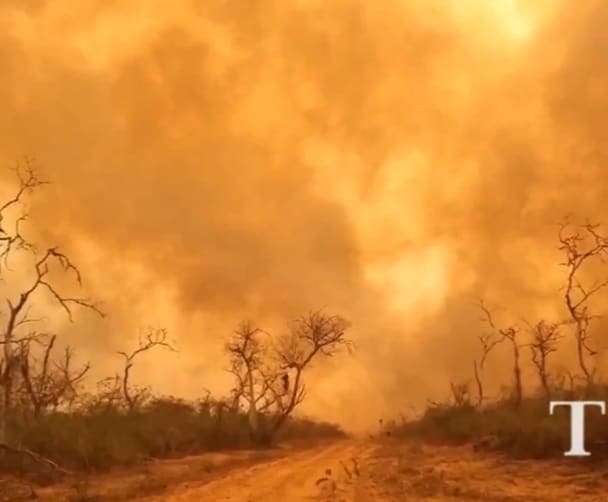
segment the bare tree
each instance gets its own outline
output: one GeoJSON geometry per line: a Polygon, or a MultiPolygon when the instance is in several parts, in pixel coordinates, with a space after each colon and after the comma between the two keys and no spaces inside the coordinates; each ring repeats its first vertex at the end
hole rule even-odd
{"type": "Polygon", "coordinates": [[[7,309],[2,313],[5,320],[4,326],[0,332],[0,343],[3,347],[3,369],[1,383],[3,396],[0,405],[0,443],[7,443],[7,426],[12,409],[15,379],[20,373],[19,343],[28,338],[21,336],[21,330],[25,325],[42,321],[30,316],[36,294],[46,294],[63,310],[72,322],[73,307],[82,307],[93,311],[103,316],[101,311],[91,300],[64,294],[58,289],[50,274],[52,267],[65,273],[72,274],[78,285],[82,285],[80,272],[67,256],[56,247],[49,248],[41,253],[22,234],[21,225],[27,218],[27,214],[22,210],[23,198],[38,187],[47,183],[39,179],[30,164],[26,164],[15,169],[19,184],[14,196],[0,206],[0,273],[5,281],[5,272],[10,271],[10,258],[16,252],[24,253],[31,258],[32,267],[18,294],[14,296],[8,295],[5,301],[7,309]],[[16,216],[10,217],[13,211],[19,212],[16,216]]]}
{"type": "Polygon", "coordinates": [[[496,325],[491,312],[482,300],[479,305],[484,315],[482,319],[488,324],[495,334],[506,340],[511,344],[513,355],[513,374],[514,378],[513,397],[515,404],[520,406],[523,396],[523,389],[521,373],[520,358],[520,346],[518,336],[520,332],[520,328],[515,325],[500,327],[496,325]]]}
{"type": "Polygon", "coordinates": [[[306,388],[303,382],[303,372],[311,363],[316,356],[332,357],[344,349],[351,351],[354,343],[345,335],[350,323],[341,316],[333,315],[328,315],[321,311],[312,311],[307,315],[294,320],[287,335],[281,338],[277,351],[281,370],[293,370],[293,384],[281,387],[281,391],[287,394],[287,400],[277,399],[278,409],[277,419],[274,425],[275,432],[281,426],[294,410],[303,400],[306,394],[306,388]]]}
{"type": "Polygon", "coordinates": [[[230,341],[226,344],[225,348],[230,358],[230,365],[229,372],[235,376],[236,384],[232,392],[236,400],[244,398],[248,404],[248,413],[249,429],[252,436],[259,434],[260,428],[259,409],[262,404],[265,409],[269,391],[268,387],[274,383],[270,375],[271,371],[265,372],[264,366],[267,362],[269,349],[260,338],[266,333],[249,321],[244,321],[238,327],[230,341]]]}
{"type": "Polygon", "coordinates": [[[482,406],[485,400],[484,385],[484,380],[483,375],[487,358],[493,349],[505,339],[503,338],[499,338],[493,333],[488,334],[483,334],[478,337],[482,348],[481,355],[478,364],[477,360],[473,360],[474,374],[477,387],[477,405],[482,406]]]}
{"type": "Polygon", "coordinates": [[[131,386],[129,380],[135,359],[141,354],[150,350],[155,347],[163,347],[171,351],[175,351],[174,347],[167,341],[167,334],[165,329],[150,329],[144,336],[140,337],[138,348],[129,353],[121,351],[117,353],[124,357],[124,366],[121,381],[122,394],[129,413],[133,413],[146,397],[148,390],[147,388],[137,388],[131,386]]]}
{"type": "Polygon", "coordinates": [[[531,326],[532,338],[530,345],[532,360],[540,380],[541,387],[547,399],[551,399],[551,389],[549,381],[548,359],[551,353],[557,352],[557,345],[561,337],[560,324],[556,323],[551,323],[541,320],[533,326],[531,326]]]}
{"type": "Polygon", "coordinates": [[[608,280],[594,282],[588,286],[583,285],[581,278],[585,265],[589,265],[598,260],[603,261],[608,252],[608,239],[599,232],[599,226],[594,224],[587,224],[571,228],[567,220],[560,225],[558,237],[560,243],[559,250],[565,254],[565,260],[561,265],[566,268],[567,274],[564,297],[568,313],[575,327],[578,363],[588,385],[592,385],[594,378],[594,370],[589,368],[587,357],[596,355],[597,351],[590,347],[590,335],[589,328],[591,320],[597,317],[589,313],[589,302],[592,297],[608,285],[608,280]]]}
{"type": "Polygon", "coordinates": [[[230,372],[235,376],[236,384],[235,395],[242,396],[248,403],[249,426],[253,440],[262,443],[269,443],[291,415],[297,406],[302,403],[306,395],[306,388],[304,382],[304,372],[318,356],[331,357],[344,348],[352,349],[352,342],[345,336],[350,324],[342,317],[329,315],[319,311],[315,311],[293,321],[288,332],[273,343],[268,335],[250,322],[242,323],[225,347],[230,357],[230,372]]]}
{"type": "Polygon", "coordinates": [[[38,417],[51,406],[55,409],[63,402],[72,402],[75,397],[78,384],[83,380],[91,367],[88,363],[78,370],[73,370],[72,365],[73,351],[69,346],[64,349],[62,360],[53,360],[52,355],[57,336],[53,335],[46,341],[40,338],[33,338],[20,342],[20,352],[19,357],[23,392],[26,396],[34,416],[38,417]],[[39,343],[42,347],[42,359],[36,359],[31,352],[31,347],[34,342],[39,343]]]}

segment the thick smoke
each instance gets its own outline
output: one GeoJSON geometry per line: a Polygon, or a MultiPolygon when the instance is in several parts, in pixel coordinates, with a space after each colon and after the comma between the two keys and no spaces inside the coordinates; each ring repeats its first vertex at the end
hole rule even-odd
{"type": "MultiPolygon", "coordinates": [[[[606,216],[605,136],[602,122],[607,110],[608,6],[598,0],[581,7],[568,2],[460,1],[268,0],[238,4],[221,0],[141,3],[137,9],[120,2],[56,1],[4,2],[0,8],[0,96],[0,159],[8,168],[24,155],[33,155],[52,184],[39,193],[31,209],[32,232],[44,242],[59,242],[78,259],[89,290],[104,300],[111,317],[106,322],[84,317],[79,324],[62,326],[65,336],[107,373],[119,362],[112,353],[135,341],[139,326],[165,324],[181,348],[180,354],[151,357],[138,367],[139,377],[164,392],[193,396],[204,387],[225,386],[226,377],[219,362],[222,339],[245,316],[278,331],[288,318],[324,306],[352,319],[357,355],[319,370],[307,410],[322,410],[336,420],[359,416],[355,429],[374,422],[380,414],[397,413],[429,397],[443,397],[449,380],[470,376],[479,324],[473,301],[483,296],[505,307],[512,318],[559,315],[560,281],[554,223],[568,213],[602,221],[606,216]]],[[[509,378],[503,357],[496,356],[496,378],[509,378]]]]}

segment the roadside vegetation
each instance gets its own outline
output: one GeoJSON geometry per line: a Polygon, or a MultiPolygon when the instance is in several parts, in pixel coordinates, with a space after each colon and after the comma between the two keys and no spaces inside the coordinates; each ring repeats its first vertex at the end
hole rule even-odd
{"type": "MultiPolygon", "coordinates": [[[[557,408],[552,416],[549,412],[549,401],[589,400],[608,401],[608,385],[598,377],[597,357],[599,353],[598,321],[602,316],[602,294],[608,286],[605,260],[608,255],[608,241],[597,224],[576,225],[566,220],[558,228],[557,243],[563,258],[559,264],[564,272],[564,284],[556,300],[564,315],[558,319],[523,320],[516,323],[496,320],[496,312],[482,300],[479,304],[482,326],[478,334],[480,352],[472,361],[472,375],[468,380],[450,383],[450,398],[444,402],[430,402],[420,418],[390,424],[386,432],[390,435],[416,437],[433,441],[474,444],[476,448],[492,449],[522,457],[557,457],[570,448],[570,412],[568,408],[557,408]],[[512,376],[510,382],[503,382],[500,398],[490,399],[487,394],[488,379],[486,375],[498,350],[503,351],[501,357],[511,357],[512,376]],[[576,370],[557,369],[553,362],[558,351],[567,351],[571,353],[566,359],[575,362],[576,370]],[[521,370],[526,364],[537,374],[535,381],[524,381],[521,370]]],[[[587,408],[586,413],[586,448],[596,460],[608,457],[608,423],[597,408],[587,408]]]]}
{"type": "Polygon", "coordinates": [[[292,321],[280,338],[270,335],[250,321],[242,322],[231,336],[226,336],[226,368],[232,374],[234,385],[229,396],[205,395],[193,402],[176,397],[155,395],[150,389],[132,385],[132,376],[142,355],[151,351],[178,351],[164,329],[151,328],[141,333],[138,344],[130,348],[116,348],[123,362],[115,374],[93,385],[88,381],[91,364],[78,362],[77,349],[61,343],[61,334],[49,332],[46,319],[53,312],[71,321],[75,312],[82,309],[103,318],[107,314],[100,303],[82,295],[82,278],[76,264],[58,247],[41,248],[28,238],[26,200],[46,183],[27,162],[15,168],[15,189],[0,202],[0,277],[1,281],[0,324],[0,471],[23,473],[39,470],[60,473],[75,471],[97,471],[159,458],[193,454],[216,450],[273,446],[279,441],[314,440],[345,436],[339,427],[293,415],[306,396],[305,375],[313,364],[351,348],[347,333],[350,324],[342,317],[319,311],[311,312],[292,321]]]}

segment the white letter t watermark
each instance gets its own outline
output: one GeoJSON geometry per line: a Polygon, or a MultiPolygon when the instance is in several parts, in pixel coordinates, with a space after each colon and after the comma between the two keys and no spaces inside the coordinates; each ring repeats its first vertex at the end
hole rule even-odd
{"type": "Polygon", "coordinates": [[[559,406],[569,406],[571,411],[571,437],[570,450],[564,453],[565,456],[589,456],[592,454],[584,449],[584,445],[585,429],[584,414],[586,406],[595,406],[600,407],[603,416],[606,412],[606,403],[603,401],[550,401],[550,414],[553,415],[554,409],[559,406]]]}

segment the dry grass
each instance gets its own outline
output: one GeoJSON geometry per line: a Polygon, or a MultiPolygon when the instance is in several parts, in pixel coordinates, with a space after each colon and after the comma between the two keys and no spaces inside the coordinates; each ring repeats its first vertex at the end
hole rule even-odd
{"type": "MultiPolygon", "coordinates": [[[[13,423],[11,433],[13,444],[34,451],[71,471],[102,472],[117,467],[144,463],[157,458],[175,458],[211,451],[245,449],[252,448],[248,430],[247,415],[241,411],[217,414],[211,407],[172,398],[158,398],[152,400],[132,414],[116,407],[100,410],[85,410],[68,413],[54,412],[36,418],[23,416],[13,423]]],[[[343,432],[336,426],[299,418],[288,420],[278,439],[279,441],[306,440],[344,436],[343,432]]],[[[5,453],[0,459],[0,471],[26,476],[35,473],[37,481],[54,481],[55,475],[51,469],[40,465],[23,455],[5,453]]]]}
{"type": "MultiPolygon", "coordinates": [[[[549,404],[547,400],[539,397],[526,399],[517,405],[507,400],[480,408],[467,403],[453,404],[448,403],[429,406],[421,419],[396,426],[391,433],[398,437],[416,437],[435,443],[463,444],[472,443],[479,449],[489,449],[521,458],[559,458],[569,448],[570,438],[570,414],[567,408],[557,409],[553,417],[549,413],[549,404]]],[[[589,408],[586,413],[586,448],[593,453],[589,461],[598,461],[608,458],[608,418],[601,415],[598,409],[589,408]]],[[[579,399],[608,400],[608,386],[599,386],[591,390],[582,388],[572,392],[556,392],[554,400],[575,400],[579,399]]]]}
{"type": "Polygon", "coordinates": [[[369,474],[384,500],[410,500],[520,502],[570,500],[600,501],[605,500],[604,495],[608,486],[608,479],[602,470],[589,470],[582,464],[561,459],[541,461],[535,460],[516,460],[499,455],[476,452],[469,446],[412,445],[411,442],[392,439],[384,442],[369,463],[369,474]]]}

